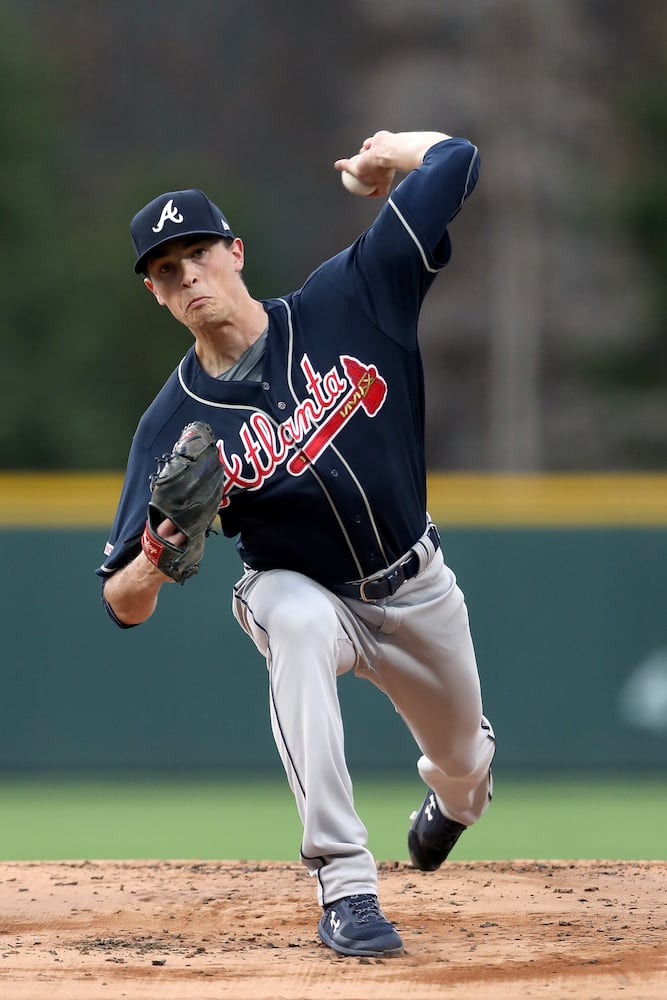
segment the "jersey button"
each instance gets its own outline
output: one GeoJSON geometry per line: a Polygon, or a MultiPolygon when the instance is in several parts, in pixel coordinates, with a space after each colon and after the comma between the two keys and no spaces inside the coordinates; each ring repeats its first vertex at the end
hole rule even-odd
{"type": "Polygon", "coordinates": [[[337,477],[338,475],[338,470],[334,468],[330,470],[330,473],[332,477],[337,477]]]}
{"type": "Polygon", "coordinates": [[[262,383],[262,386],[264,390],[269,390],[270,386],[270,384],[266,381],[262,383]]]}
{"type": "Polygon", "coordinates": [[[282,401],[278,401],[277,405],[280,410],[284,410],[286,407],[286,403],[282,401]]]}

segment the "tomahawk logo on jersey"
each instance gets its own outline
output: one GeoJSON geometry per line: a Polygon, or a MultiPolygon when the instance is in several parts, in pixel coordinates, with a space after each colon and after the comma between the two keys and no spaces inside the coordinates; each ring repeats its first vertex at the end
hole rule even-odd
{"type": "Polygon", "coordinates": [[[204,419],[213,429],[228,479],[220,519],[225,536],[238,537],[237,547],[244,562],[255,569],[285,568],[299,571],[326,585],[366,577],[388,566],[405,553],[424,530],[426,474],[422,443],[425,412],[422,363],[417,341],[417,325],[422,301],[437,273],[450,260],[448,225],[477,181],[477,149],[464,139],[451,139],[432,146],[420,167],[406,176],[383,205],[373,224],[352,245],[318,267],[297,292],[264,301],[268,327],[261,382],[218,380],[203,372],[192,347],[141,419],[131,448],[124,488],[110,539],[111,553],[99,571],[101,576],[113,572],[138,553],[149,498],[148,485],[156,457],[169,451],[186,423],[204,419]]]}

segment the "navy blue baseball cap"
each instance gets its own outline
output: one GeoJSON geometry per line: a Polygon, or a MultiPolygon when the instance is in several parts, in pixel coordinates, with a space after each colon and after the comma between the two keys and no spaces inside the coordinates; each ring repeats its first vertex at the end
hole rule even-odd
{"type": "Polygon", "coordinates": [[[147,256],[165,243],[176,238],[190,236],[209,235],[234,239],[234,234],[222,211],[201,191],[196,188],[162,194],[151,201],[134,216],[130,225],[130,232],[137,257],[134,266],[134,273],[144,273],[147,256]]]}

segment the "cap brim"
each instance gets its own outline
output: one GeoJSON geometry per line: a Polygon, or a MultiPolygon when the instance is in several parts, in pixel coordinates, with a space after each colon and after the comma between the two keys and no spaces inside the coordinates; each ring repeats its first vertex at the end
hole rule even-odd
{"type": "Polygon", "coordinates": [[[219,239],[234,239],[232,233],[226,234],[221,233],[219,229],[206,229],[196,228],[197,229],[178,233],[178,235],[170,235],[156,242],[150,249],[146,251],[135,261],[134,268],[134,274],[141,274],[145,273],[147,260],[160,248],[170,242],[193,236],[213,236],[219,239]]]}

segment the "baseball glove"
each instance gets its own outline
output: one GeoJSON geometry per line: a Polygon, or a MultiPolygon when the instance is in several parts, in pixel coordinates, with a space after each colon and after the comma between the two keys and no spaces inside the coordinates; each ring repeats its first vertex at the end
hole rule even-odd
{"type": "Polygon", "coordinates": [[[142,539],[142,548],[149,560],[163,573],[180,583],[197,573],[204,551],[205,541],[221,503],[224,481],[224,471],[211,427],[206,423],[195,421],[184,428],[171,453],[158,461],[158,472],[150,477],[151,499],[149,503],[146,524],[142,539]],[[186,538],[184,546],[179,547],[157,534],[157,528],[167,517],[186,538]]]}

